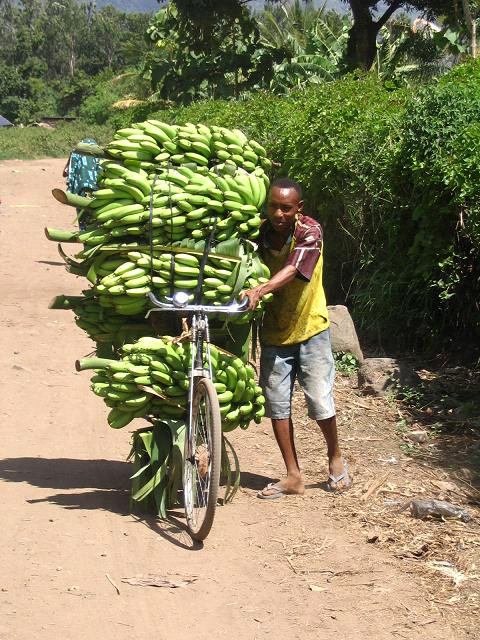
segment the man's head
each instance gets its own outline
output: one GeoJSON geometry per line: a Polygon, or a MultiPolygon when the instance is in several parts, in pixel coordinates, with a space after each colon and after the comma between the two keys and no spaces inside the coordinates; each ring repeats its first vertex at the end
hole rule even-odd
{"type": "Polygon", "coordinates": [[[301,212],[303,207],[302,190],[298,183],[288,178],[279,178],[272,182],[269,192],[267,202],[267,216],[272,226],[277,233],[283,236],[287,237],[293,228],[297,217],[301,212]]]}

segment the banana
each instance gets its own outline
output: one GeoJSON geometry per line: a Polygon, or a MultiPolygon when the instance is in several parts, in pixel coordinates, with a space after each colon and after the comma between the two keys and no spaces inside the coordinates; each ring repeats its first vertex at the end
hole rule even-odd
{"type": "Polygon", "coordinates": [[[210,178],[222,192],[223,191],[229,190],[229,185],[225,178],[215,173],[211,173],[210,178]]]}
{"type": "Polygon", "coordinates": [[[135,297],[146,297],[150,291],[150,287],[148,286],[142,286],[144,287],[132,288],[126,289],[125,292],[128,296],[135,297]]]}
{"type": "Polygon", "coordinates": [[[243,146],[243,142],[241,138],[232,130],[226,129],[228,128],[221,127],[222,140],[227,144],[233,144],[239,146],[241,149],[243,146]]]}
{"type": "Polygon", "coordinates": [[[239,418],[240,414],[239,408],[237,408],[230,410],[225,416],[225,420],[228,424],[229,421],[230,423],[237,422],[239,418]]]}
{"type": "Polygon", "coordinates": [[[252,139],[248,140],[248,144],[256,154],[260,157],[266,157],[266,152],[265,148],[256,141],[252,139]]]}
{"type": "Polygon", "coordinates": [[[188,151],[185,153],[185,157],[195,163],[202,166],[208,166],[208,158],[207,158],[199,153],[192,151],[188,151]]]}
{"type": "Polygon", "coordinates": [[[182,149],[186,151],[188,151],[192,150],[192,143],[189,139],[185,137],[182,137],[177,139],[177,146],[182,149]]]}
{"type": "Polygon", "coordinates": [[[152,369],[150,373],[152,379],[158,382],[167,387],[172,385],[173,381],[171,375],[168,374],[157,369],[152,369]]]}
{"type": "Polygon", "coordinates": [[[225,371],[227,375],[227,388],[231,390],[234,390],[236,386],[238,377],[236,368],[230,364],[225,367],[225,371]]]}
{"type": "Polygon", "coordinates": [[[162,142],[162,145],[165,150],[171,154],[176,154],[177,152],[177,144],[173,142],[170,140],[171,141],[166,141],[162,142]]]}
{"type": "Polygon", "coordinates": [[[126,183],[130,185],[135,187],[142,192],[144,196],[150,195],[151,189],[151,185],[149,181],[141,175],[136,173],[130,170],[124,177],[126,183]]]}
{"type": "Polygon", "coordinates": [[[228,389],[222,393],[218,393],[218,401],[220,405],[223,405],[228,404],[232,401],[233,397],[233,392],[228,389]]]}
{"type": "Polygon", "coordinates": [[[224,200],[233,201],[239,202],[240,204],[244,204],[244,201],[241,194],[236,190],[226,189],[228,190],[223,191],[224,200]]]}
{"type": "Polygon", "coordinates": [[[107,419],[109,426],[116,429],[120,429],[130,423],[134,419],[133,411],[124,411],[115,407],[112,408],[107,417],[107,419]]]}
{"type": "Polygon", "coordinates": [[[177,127],[168,124],[154,119],[150,119],[146,121],[152,125],[162,130],[167,134],[170,139],[172,139],[176,136],[177,132],[177,127]]]}
{"type": "Polygon", "coordinates": [[[198,267],[189,266],[175,261],[174,272],[179,275],[185,277],[199,278],[200,271],[198,267]]]}
{"type": "MultiPolygon", "coordinates": [[[[151,372],[154,371],[161,372],[167,375],[171,376],[172,372],[172,371],[168,364],[161,360],[158,360],[154,359],[150,361],[150,366],[151,372]]],[[[164,354],[166,354],[166,350],[165,348],[164,354]]]]}
{"type": "Polygon", "coordinates": [[[149,402],[150,398],[147,393],[139,393],[135,396],[129,395],[129,397],[123,400],[122,399],[122,404],[128,406],[126,407],[139,408],[145,406],[149,402]]]}
{"type": "Polygon", "coordinates": [[[151,281],[150,276],[146,275],[141,276],[124,281],[124,285],[126,289],[138,288],[147,286],[151,281]]]}
{"type": "Polygon", "coordinates": [[[242,209],[243,203],[232,200],[225,200],[223,203],[224,210],[225,209],[229,211],[242,211],[242,209]]]}
{"type": "Polygon", "coordinates": [[[202,141],[197,140],[193,140],[195,141],[191,142],[191,147],[193,151],[203,156],[208,159],[211,155],[211,150],[208,144],[202,141]]]}
{"type": "Polygon", "coordinates": [[[259,158],[259,157],[252,149],[247,146],[243,148],[243,155],[244,159],[251,162],[256,166],[258,162],[259,158]]]}
{"type": "Polygon", "coordinates": [[[186,278],[175,278],[175,288],[180,290],[183,289],[193,289],[197,286],[198,278],[194,277],[190,279],[186,278]]]}
{"type": "Polygon", "coordinates": [[[199,262],[197,257],[193,255],[184,253],[176,253],[175,256],[175,262],[178,263],[193,267],[198,267],[199,262]]]}

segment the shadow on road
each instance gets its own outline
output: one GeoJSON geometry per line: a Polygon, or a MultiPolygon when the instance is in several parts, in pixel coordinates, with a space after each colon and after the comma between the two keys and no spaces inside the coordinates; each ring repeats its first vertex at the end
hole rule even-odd
{"type": "Polygon", "coordinates": [[[70,490],[75,489],[93,489],[89,491],[61,493],[42,498],[27,500],[32,504],[44,502],[50,502],[68,509],[83,509],[90,510],[101,509],[127,516],[130,512],[129,505],[130,467],[128,463],[101,459],[91,460],[84,460],[63,458],[53,459],[23,457],[0,460],[0,478],[7,482],[24,482],[36,487],[45,488],[70,490]]]}
{"type": "Polygon", "coordinates": [[[91,488],[107,490],[128,490],[130,483],[129,478],[132,466],[125,462],[100,459],[87,460],[63,458],[52,458],[21,457],[0,460],[0,478],[9,482],[26,482],[31,485],[43,488],[62,489],[91,488]]]}
{"type": "Polygon", "coordinates": [[[127,463],[102,459],[86,460],[62,458],[47,459],[43,458],[21,457],[0,460],[0,480],[7,482],[24,482],[36,487],[48,489],[63,489],[69,492],[55,494],[40,498],[27,499],[28,504],[51,503],[67,509],[98,510],[110,511],[119,515],[132,517],[168,542],[183,549],[195,551],[203,548],[203,543],[192,541],[182,520],[183,510],[172,510],[167,519],[161,519],[153,515],[132,513],[130,501],[130,483],[131,465],[127,463]],[[89,489],[88,491],[72,492],[76,489],[89,489]]]}
{"type": "Polygon", "coordinates": [[[56,261],[40,260],[36,260],[38,261],[34,261],[38,264],[44,264],[52,266],[56,266],[65,267],[66,265],[66,263],[64,262],[56,261]]]}
{"type": "Polygon", "coordinates": [[[250,490],[258,491],[262,490],[268,483],[274,481],[278,481],[279,478],[270,478],[263,475],[247,472],[242,471],[241,474],[240,486],[243,488],[252,489],[250,490]]]}

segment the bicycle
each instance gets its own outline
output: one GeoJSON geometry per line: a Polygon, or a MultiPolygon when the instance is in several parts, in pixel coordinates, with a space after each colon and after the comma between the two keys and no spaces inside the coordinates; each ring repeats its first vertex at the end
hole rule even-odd
{"type": "MultiPolygon", "coordinates": [[[[213,313],[235,314],[245,312],[248,306],[248,297],[240,303],[235,302],[222,306],[189,304],[189,295],[184,292],[177,292],[171,297],[166,297],[167,302],[162,302],[151,292],[149,297],[154,306],[161,310],[191,313],[190,329],[191,353],[188,394],[188,415],[184,451],[183,484],[184,505],[188,531],[194,540],[200,541],[206,538],[213,524],[220,480],[222,433],[221,417],[217,393],[212,380],[212,370],[208,314],[213,313]]],[[[152,308],[148,313],[157,310],[152,308]]]]}

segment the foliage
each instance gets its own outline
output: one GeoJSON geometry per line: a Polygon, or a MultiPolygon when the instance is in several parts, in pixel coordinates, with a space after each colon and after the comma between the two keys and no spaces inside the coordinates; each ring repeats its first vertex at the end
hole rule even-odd
{"type": "Polygon", "coordinates": [[[333,79],[339,72],[339,66],[346,44],[350,22],[348,16],[325,10],[325,5],[319,9],[307,5],[303,8],[299,0],[291,4],[272,9],[267,9],[257,15],[261,44],[278,59],[273,65],[273,75],[268,88],[277,93],[287,93],[289,89],[333,79]]]}
{"type": "Polygon", "coordinates": [[[352,375],[358,371],[359,367],[359,363],[357,359],[353,354],[346,352],[334,352],[335,367],[337,372],[346,375],[352,375]]]}
{"type": "Polygon", "coordinates": [[[67,157],[75,144],[86,137],[94,137],[99,144],[105,144],[111,140],[114,130],[108,125],[98,126],[78,120],[74,123],[62,124],[53,129],[47,129],[40,127],[0,127],[0,160],[11,159],[36,159],[46,157],[67,157]]]}
{"type": "Polygon", "coordinates": [[[149,15],[123,14],[108,6],[97,12],[92,4],[78,3],[74,0],[64,0],[60,3],[55,0],[24,0],[17,2],[10,0],[0,0],[0,113],[16,124],[26,124],[37,120],[44,115],[72,115],[77,113],[85,98],[94,93],[96,83],[102,81],[102,75],[106,69],[112,74],[123,69],[127,60],[131,63],[134,50],[141,56],[142,49],[137,42],[143,42],[145,30],[149,19],[149,15]]]}
{"type": "Polygon", "coordinates": [[[152,86],[158,98],[188,105],[192,100],[205,98],[240,97],[243,92],[254,87],[265,76],[272,76],[272,57],[260,47],[258,30],[255,23],[245,9],[239,13],[221,15],[210,27],[206,37],[201,28],[201,18],[198,14],[188,20],[171,2],[155,16],[146,32],[154,45],[152,52],[147,56],[145,67],[151,78],[152,86]]]}
{"type": "Polygon", "coordinates": [[[375,62],[372,68],[380,78],[397,86],[401,84],[411,85],[429,81],[440,76],[449,71],[452,66],[459,63],[466,49],[462,42],[463,38],[461,33],[448,27],[436,27],[429,22],[418,20],[412,23],[410,18],[402,15],[399,19],[391,21],[380,30],[377,42],[377,53],[375,62]]]}
{"type": "MultiPolygon", "coordinates": [[[[352,18],[352,25],[348,32],[348,41],[343,62],[348,72],[357,69],[368,71],[374,63],[376,55],[376,40],[381,29],[399,9],[414,10],[431,18],[436,17],[442,17],[452,24],[464,24],[468,20],[459,9],[458,5],[450,0],[386,0],[380,4],[377,0],[344,0],[349,7],[352,18]]],[[[200,35],[200,39],[207,39],[210,31],[218,22],[226,17],[238,17],[243,10],[245,4],[251,0],[181,0],[172,0],[182,17],[184,24],[195,25],[200,35]]],[[[268,4],[278,4],[272,1],[268,4]]]]}

